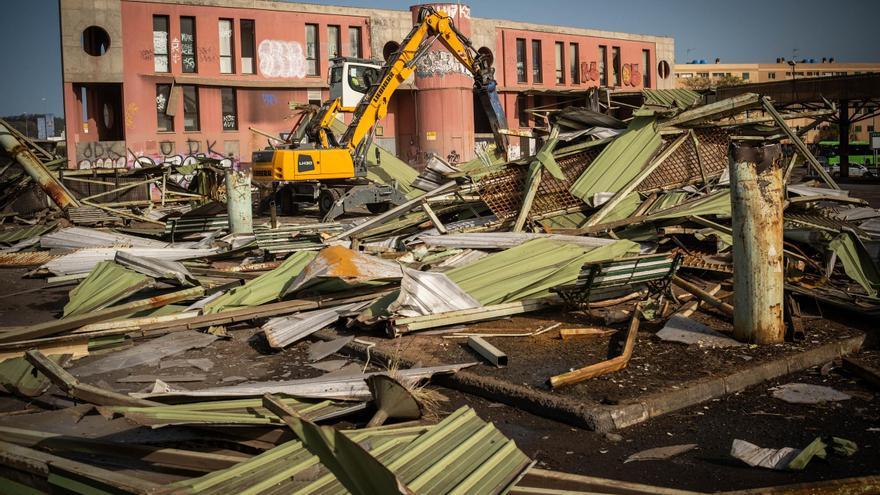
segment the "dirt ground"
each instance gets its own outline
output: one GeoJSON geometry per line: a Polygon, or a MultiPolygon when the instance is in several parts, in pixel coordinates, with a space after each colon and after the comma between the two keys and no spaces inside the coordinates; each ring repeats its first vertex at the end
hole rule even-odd
{"type": "MultiPolygon", "coordinates": [[[[880,473],[880,414],[873,389],[838,369],[812,369],[608,434],[601,434],[576,428],[454,390],[434,386],[448,401],[440,405],[446,413],[466,404],[497,425],[542,467],[576,473],[691,490],[710,491],[757,487],[880,473]],[[860,450],[854,457],[812,461],[804,472],[786,473],[747,467],[728,456],[732,440],[738,438],[766,447],[803,447],[819,435],[834,435],[856,441],[860,450]],[[824,384],[852,395],[851,400],[814,405],[790,404],[769,396],[772,386],[792,382],[824,384]],[[645,449],[693,442],[699,447],[669,460],[623,463],[628,456],[645,449]]],[[[717,372],[723,368],[790,352],[786,349],[735,348],[720,351],[659,342],[648,324],[640,334],[633,366],[622,372],[572,388],[573,397],[588,396],[607,402],[630,398],[678,380],[717,372]]],[[[307,363],[308,339],[279,352],[271,352],[255,328],[231,329],[231,339],[218,341],[208,347],[183,352],[172,359],[209,358],[215,363],[204,381],[176,384],[191,389],[227,384],[313,377],[323,373],[307,363]]],[[[521,338],[497,338],[492,340],[510,354],[511,366],[501,370],[479,365],[480,373],[496,374],[537,387],[547,387],[540,381],[566,367],[601,359],[608,348],[608,338],[560,343],[552,331],[536,344],[521,338]],[[517,362],[543,363],[526,375],[517,362]]],[[[29,324],[49,319],[65,303],[67,288],[52,288],[14,297],[0,297],[0,320],[4,326],[29,324]]],[[[171,376],[202,371],[192,368],[169,368],[145,365],[94,377],[95,382],[123,393],[143,389],[148,383],[122,383],[115,380],[131,375],[171,376]]],[[[476,359],[460,342],[434,337],[416,337],[407,345],[447,353],[446,363],[476,359]]],[[[481,324],[480,328],[537,328],[559,317],[551,312],[481,324]]],[[[20,278],[26,270],[1,270],[0,277],[1,295],[43,286],[43,281],[20,278]]],[[[797,345],[809,347],[814,341],[823,342],[833,328],[838,336],[855,332],[838,323],[812,324],[805,342],[797,345]]],[[[5,395],[0,397],[0,415],[27,407],[27,402],[5,395]]],[[[880,351],[863,351],[861,358],[870,363],[880,362],[880,351]]],[[[75,363],[80,366],[100,357],[91,355],[75,363]]],[[[353,361],[350,357],[335,355],[324,359],[353,361]]],[[[583,322],[572,321],[563,326],[583,326],[583,322]]],[[[57,407],[68,404],[56,399],[57,407]]]]}
{"type": "MultiPolygon", "coordinates": [[[[689,490],[719,491],[880,474],[880,411],[875,389],[833,364],[813,368],[604,435],[577,428],[455,390],[431,386],[448,399],[440,405],[445,413],[470,404],[482,418],[492,421],[543,468],[689,490]],[[803,447],[819,435],[834,435],[855,441],[860,449],[853,457],[812,461],[803,472],[780,472],[748,467],[729,455],[732,440],[739,438],[767,448],[803,447]],[[790,404],[771,396],[773,386],[796,382],[826,385],[851,395],[849,400],[812,405],[790,404]],[[645,449],[691,443],[698,447],[671,459],[624,463],[629,456],[645,449]]],[[[608,404],[637,400],[640,395],[660,393],[677,388],[684,381],[727,373],[863,332],[867,334],[866,346],[858,357],[872,366],[880,366],[875,323],[824,308],[825,319],[807,321],[806,340],[778,346],[713,349],[660,341],[654,334],[661,325],[642,324],[629,368],[555,392],[569,399],[608,404]]],[[[495,332],[532,331],[562,320],[562,327],[535,337],[499,337],[487,339],[508,354],[510,367],[498,369],[484,363],[470,369],[476,373],[547,392],[547,377],[608,358],[615,336],[560,340],[557,329],[605,325],[599,320],[554,310],[473,325],[467,331],[495,332]]],[[[324,373],[309,364],[307,354],[311,341],[306,339],[280,352],[271,351],[255,327],[231,328],[230,338],[176,355],[171,359],[208,358],[215,364],[209,371],[144,365],[93,377],[90,382],[125,393],[150,387],[150,383],[126,383],[117,381],[132,374],[162,377],[203,372],[204,380],[173,385],[193,389],[220,385],[314,377],[324,373]]],[[[72,286],[47,288],[44,281],[22,278],[26,269],[0,269],[0,327],[28,325],[57,318],[72,286]]],[[[387,349],[400,348],[408,358],[424,363],[481,361],[462,340],[416,334],[392,341],[376,335],[371,338],[387,349]]],[[[72,403],[51,395],[33,403],[0,392],[0,425],[15,418],[15,412],[36,406],[63,407],[72,403]]],[[[880,206],[880,186],[861,184],[845,184],[856,196],[867,198],[875,208],[880,206]]],[[[695,318],[721,331],[730,325],[722,318],[704,315],[695,318]]],[[[341,360],[360,367],[364,364],[348,356],[332,355],[323,361],[341,360]]],[[[74,362],[78,366],[101,358],[98,354],[74,362]]],[[[366,420],[366,415],[347,419],[346,425],[366,420]]],[[[626,322],[609,326],[622,335],[626,322]]],[[[805,312],[820,315],[818,309],[804,303],[805,312]]]]}

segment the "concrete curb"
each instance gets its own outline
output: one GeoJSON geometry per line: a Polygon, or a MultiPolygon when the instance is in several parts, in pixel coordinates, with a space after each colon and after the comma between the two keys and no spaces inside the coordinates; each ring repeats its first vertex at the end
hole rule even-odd
{"type": "MultiPolygon", "coordinates": [[[[438,384],[512,406],[540,416],[599,432],[607,432],[633,425],[657,416],[678,410],[738,391],[757,384],[825,363],[858,350],[866,339],[864,334],[826,344],[810,350],[758,364],[722,377],[705,378],[686,383],[683,388],[647,396],[634,402],[615,405],[604,405],[594,402],[582,402],[539,390],[480,375],[466,369],[452,375],[434,377],[438,384]]],[[[372,360],[387,363],[395,361],[400,365],[409,367],[415,364],[399,356],[380,349],[371,348],[369,354],[372,360]]],[[[367,357],[367,346],[355,341],[347,345],[346,350],[362,359],[367,357]]],[[[337,337],[332,331],[320,331],[315,336],[327,340],[337,337]]]]}

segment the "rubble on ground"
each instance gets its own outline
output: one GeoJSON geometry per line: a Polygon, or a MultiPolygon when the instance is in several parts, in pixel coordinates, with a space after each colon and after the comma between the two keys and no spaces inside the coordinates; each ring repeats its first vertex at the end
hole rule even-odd
{"type": "MultiPolygon", "coordinates": [[[[608,339],[609,358],[572,362],[545,375],[548,393],[616,374],[630,365],[639,332],[653,332],[663,345],[705,347],[737,355],[754,343],[737,341],[728,324],[712,327],[702,315],[729,324],[737,310],[732,291],[733,237],[729,149],[741,144],[778,146],[780,140],[800,142],[781,118],[758,122],[740,117],[747,109],[776,114],[771,101],[751,94],[707,104],[693,91],[644,90],[634,105],[633,95],[588,107],[535,112],[545,123],[532,131],[544,141],[535,155],[504,163],[482,154],[470,163],[450,164],[435,156],[420,174],[385,151],[369,178],[396,188],[408,201],[377,215],[362,213],[324,222],[320,219],[255,217],[252,232],[232,232],[222,166],[215,160],[128,170],[62,170],[59,159],[23,139],[18,155],[0,156],[0,267],[29,267],[28,277],[43,278],[48,287],[70,287],[69,298],[54,321],[0,329],[0,382],[8,393],[30,398],[51,394],[54,399],[17,417],[45,417],[28,428],[1,423],[0,462],[43,487],[133,493],[315,492],[396,493],[503,493],[539,469],[509,438],[466,406],[432,424],[413,415],[390,416],[388,426],[365,426],[361,412],[385,411],[378,377],[391,377],[427,415],[418,390],[435,376],[455,374],[466,368],[527,366],[505,355],[505,340],[551,335],[563,344],[608,339]],[[220,384],[204,384],[219,359],[181,357],[188,349],[210,348],[226,340],[257,339],[271,353],[310,339],[309,375],[269,381],[226,375],[220,384]],[[464,343],[443,363],[401,368],[368,359],[377,339],[401,339],[412,336],[464,343]],[[549,309],[579,320],[559,330],[560,323],[522,332],[501,328],[469,332],[467,326],[549,309]],[[107,374],[146,364],[155,370],[106,382],[107,374]],[[350,363],[337,355],[356,345],[365,350],[367,361],[350,363]],[[113,389],[123,382],[147,386],[128,394],[113,389]],[[343,337],[322,339],[326,328],[337,328],[343,337]]],[[[800,145],[777,157],[785,180],[783,207],[786,334],[789,342],[805,339],[801,298],[875,318],[880,312],[880,212],[841,189],[800,145]],[[794,168],[819,175],[794,184],[794,168]]],[[[801,451],[764,449],[736,439],[731,454],[751,465],[786,470],[801,451]]],[[[691,444],[642,455],[628,460],[664,459],[696,447],[691,444]]]]}

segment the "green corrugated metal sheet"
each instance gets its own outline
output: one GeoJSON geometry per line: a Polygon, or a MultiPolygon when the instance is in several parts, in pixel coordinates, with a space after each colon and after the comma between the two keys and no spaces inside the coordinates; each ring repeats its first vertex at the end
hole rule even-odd
{"type": "MultiPolygon", "coordinates": [[[[259,425],[282,424],[281,420],[263,407],[261,398],[251,399],[250,398],[145,407],[109,407],[108,410],[123,415],[139,424],[146,425],[184,424],[259,425]]],[[[316,400],[289,398],[279,399],[307,419],[314,421],[319,421],[365,409],[365,403],[328,400],[316,400]]]]}
{"type": "Polygon", "coordinates": [[[617,192],[632,180],[646,164],[658,149],[662,142],[660,135],[657,130],[653,119],[635,119],[629,129],[611,142],[587,168],[569,189],[572,195],[591,205],[594,194],[601,192],[617,192]]]}
{"type": "Polygon", "coordinates": [[[112,261],[102,261],[96,265],[85,279],[69,293],[69,301],[64,308],[64,317],[81,315],[93,310],[102,309],[131,295],[152,283],[153,279],[147,276],[124,267],[112,261]]]}
{"type": "Polygon", "coordinates": [[[724,215],[729,216],[731,212],[730,194],[728,189],[723,189],[692,202],[686,203],[649,215],[648,220],[656,220],[670,218],[678,218],[688,216],[717,215],[724,215]]]}
{"type": "Polygon", "coordinates": [[[641,203],[641,198],[638,192],[632,192],[625,196],[601,221],[605,223],[611,222],[627,218],[638,208],[641,203]]]}
{"type": "Polygon", "coordinates": [[[317,251],[300,251],[291,255],[279,266],[273,270],[247,282],[242,286],[234,289],[205,305],[202,313],[207,314],[217,313],[225,310],[264,304],[276,300],[282,295],[287,287],[299,274],[317,255],[317,251]]]}
{"type": "Polygon", "coordinates": [[[647,211],[648,214],[665,210],[679,204],[687,197],[687,193],[679,191],[674,191],[672,192],[668,192],[660,196],[651,206],[647,211]]]}
{"type": "Polygon", "coordinates": [[[576,279],[583,264],[587,262],[613,259],[629,253],[638,253],[638,245],[630,241],[622,240],[607,245],[592,249],[550,239],[535,239],[510,249],[487,256],[473,263],[446,272],[449,278],[483,305],[491,305],[531,298],[543,297],[550,294],[549,288],[571,282],[576,279]]]}
{"type": "Polygon", "coordinates": [[[581,228],[586,223],[588,216],[582,212],[574,212],[572,213],[562,214],[538,220],[538,223],[543,227],[549,231],[556,229],[570,229],[581,228]]]}
{"type": "Polygon", "coordinates": [[[851,232],[843,232],[829,242],[829,249],[835,252],[843,265],[845,273],[865,289],[869,296],[876,296],[880,287],[880,271],[868,252],[855,234],[851,232]]]}
{"type": "Polygon", "coordinates": [[[644,96],[644,104],[649,105],[675,107],[684,110],[694,106],[702,101],[702,95],[691,90],[685,89],[643,89],[642,93],[644,96]]]}
{"type": "MultiPolygon", "coordinates": [[[[397,428],[352,430],[335,432],[359,444],[412,492],[423,494],[492,494],[505,493],[531,463],[530,459],[492,424],[481,420],[470,407],[462,407],[437,425],[397,428]]],[[[349,493],[336,477],[298,439],[284,444],[230,468],[214,472],[202,477],[178,482],[166,487],[175,493],[194,494],[315,494],[342,494],[349,493]]],[[[355,476],[371,476],[373,471],[368,463],[356,466],[341,466],[355,476]]],[[[308,442],[321,440],[309,437],[308,442]]]]}
{"type": "Polygon", "coordinates": [[[39,224],[24,228],[14,229],[7,230],[0,232],[0,244],[6,244],[10,245],[29,238],[39,236],[54,230],[57,225],[57,220],[44,225],[39,224]]]}

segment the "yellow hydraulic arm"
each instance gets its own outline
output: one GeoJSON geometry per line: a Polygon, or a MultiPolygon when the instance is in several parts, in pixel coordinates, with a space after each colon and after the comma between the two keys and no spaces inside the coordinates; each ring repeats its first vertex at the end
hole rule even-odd
{"type": "Polygon", "coordinates": [[[399,86],[413,74],[418,60],[431,46],[435,40],[440,41],[474,76],[474,90],[480,99],[489,119],[499,152],[506,154],[507,138],[498,131],[507,127],[504,113],[497,95],[493,69],[489,60],[473,48],[469,40],[454,27],[452,20],[445,12],[439,12],[430,7],[423,7],[419,15],[420,21],[405,39],[398,51],[386,63],[379,83],[371,88],[360,102],[353,119],[340,143],[351,152],[355,163],[361,163],[377,122],[385,116],[390,99],[399,86]]]}

